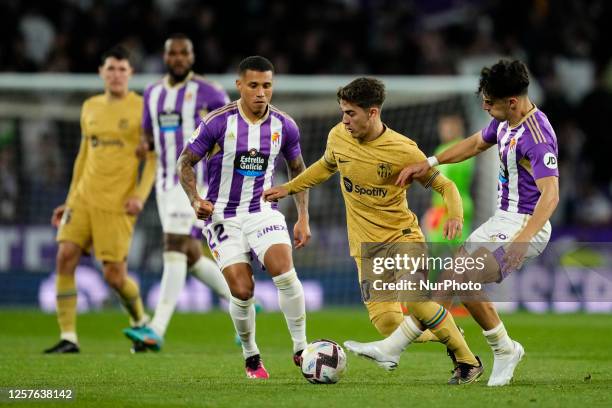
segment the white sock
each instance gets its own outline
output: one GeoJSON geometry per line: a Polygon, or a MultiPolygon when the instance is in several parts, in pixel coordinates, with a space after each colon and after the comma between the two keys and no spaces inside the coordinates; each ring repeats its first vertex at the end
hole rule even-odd
{"type": "Polygon", "coordinates": [[[181,292],[185,284],[187,269],[187,256],[181,252],[173,251],[163,252],[163,274],[160,287],[160,293],[153,320],[149,325],[158,335],[163,337],[173,313],[181,292]]]}
{"type": "Polygon", "coordinates": [[[487,341],[496,356],[497,356],[514,352],[514,344],[508,335],[502,321],[498,326],[492,329],[487,331],[483,331],[483,335],[484,335],[487,341]]]}
{"type": "Polygon", "coordinates": [[[75,344],[78,344],[78,341],[76,332],[64,332],[66,333],[61,333],[60,338],[60,339],[69,341],[75,344]]]}
{"type": "Polygon", "coordinates": [[[380,342],[383,349],[391,354],[398,355],[402,353],[409,345],[423,333],[415,323],[410,316],[405,316],[404,320],[396,330],[389,336],[380,342]]]}
{"type": "Polygon", "coordinates": [[[189,269],[188,272],[194,275],[196,278],[209,287],[219,296],[229,300],[231,295],[230,292],[229,287],[222,273],[214,261],[202,255],[189,269]]]}
{"type": "Polygon", "coordinates": [[[272,278],[278,290],[278,294],[279,306],[285,317],[290,334],[293,341],[293,349],[294,353],[305,348],[307,344],[306,337],[306,319],[304,294],[302,285],[296,273],[295,269],[290,269],[292,270],[272,278]]]}
{"type": "Polygon", "coordinates": [[[231,295],[229,305],[229,312],[233,322],[236,331],[241,340],[244,359],[260,353],[255,341],[255,330],[256,326],[255,321],[255,314],[254,297],[244,301],[232,296],[231,295]]]}

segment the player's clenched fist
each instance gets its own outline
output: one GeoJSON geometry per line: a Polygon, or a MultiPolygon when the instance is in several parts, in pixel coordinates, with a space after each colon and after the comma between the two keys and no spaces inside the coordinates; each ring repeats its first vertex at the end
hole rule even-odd
{"type": "Polygon", "coordinates": [[[405,185],[409,182],[412,182],[413,179],[423,177],[431,167],[429,163],[426,160],[419,163],[413,164],[406,167],[401,171],[394,185],[401,186],[405,185]]]}
{"type": "Polygon", "coordinates": [[[138,215],[142,210],[144,206],[143,202],[140,198],[136,197],[129,197],[126,201],[124,205],[127,214],[134,216],[138,215]]]}
{"type": "Polygon", "coordinates": [[[277,201],[287,196],[289,192],[288,191],[287,189],[281,186],[276,186],[264,191],[263,193],[263,197],[265,201],[272,202],[277,201]]]}
{"type": "Polygon", "coordinates": [[[213,214],[214,207],[212,203],[208,201],[198,197],[193,201],[192,206],[195,212],[198,219],[206,220],[213,214]]]}

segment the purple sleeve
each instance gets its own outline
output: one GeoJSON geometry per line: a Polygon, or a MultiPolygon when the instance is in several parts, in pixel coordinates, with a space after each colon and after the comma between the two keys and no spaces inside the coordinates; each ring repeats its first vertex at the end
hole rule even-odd
{"type": "Polygon", "coordinates": [[[495,119],[493,119],[489,124],[488,126],[484,128],[481,132],[483,140],[487,143],[492,144],[496,144],[497,142],[497,130],[499,125],[499,121],[495,119]]]}
{"type": "Polygon", "coordinates": [[[201,121],[199,125],[195,130],[189,140],[187,147],[193,152],[203,158],[211,149],[215,142],[215,135],[210,126],[203,121],[201,121]]]}
{"type": "Polygon", "coordinates": [[[150,93],[151,88],[150,87],[145,90],[143,97],[144,101],[143,105],[142,126],[143,130],[148,133],[152,133],[153,129],[151,121],[151,117],[148,106],[149,105],[150,93]]]}
{"type": "Polygon", "coordinates": [[[284,122],[284,126],[283,133],[284,133],[283,140],[282,152],[286,160],[289,161],[296,159],[297,157],[301,155],[300,140],[300,135],[299,130],[296,124],[292,119],[286,118],[284,122]]]}
{"type": "Polygon", "coordinates": [[[532,146],[525,154],[529,161],[533,172],[533,176],[536,180],[544,177],[553,176],[559,176],[558,167],[558,159],[554,147],[547,143],[539,143],[532,146]]]}

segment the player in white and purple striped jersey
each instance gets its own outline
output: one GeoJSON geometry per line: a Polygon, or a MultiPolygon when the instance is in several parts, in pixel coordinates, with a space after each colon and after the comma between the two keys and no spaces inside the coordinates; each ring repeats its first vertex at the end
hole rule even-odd
{"type": "MultiPolygon", "coordinates": [[[[191,69],[194,61],[193,45],[190,39],[183,34],[175,34],[166,39],[163,58],[168,72],[161,80],[147,87],[144,94],[143,131],[150,149],[154,149],[157,159],[156,199],[164,236],[163,273],[159,297],[153,320],[146,327],[125,329],[125,333],[130,339],[143,342],[150,349],[157,350],[161,347],[166,330],[185,282],[188,271],[222,297],[229,299],[229,288],[218,267],[213,260],[203,255],[201,241],[193,235],[197,221],[190,204],[179,183],[176,168],[177,159],[202,118],[209,112],[222,106],[229,102],[228,94],[219,86],[195,75],[191,69]]],[[[205,191],[205,167],[200,163],[197,170],[199,190],[205,191]]]]}
{"type": "MultiPolygon", "coordinates": [[[[407,179],[418,176],[437,164],[454,163],[468,159],[493,146],[497,146],[500,159],[500,168],[498,176],[498,205],[495,214],[469,236],[460,256],[485,257],[485,270],[466,272],[465,276],[474,276],[481,283],[503,280],[508,274],[522,265],[524,261],[540,254],[548,243],[551,233],[550,219],[559,201],[558,173],[558,147],[555,133],[545,114],[532,103],[528,96],[529,77],[526,66],[520,61],[500,60],[496,65],[482,69],[478,91],[483,97],[483,108],[494,118],[487,127],[461,142],[419,164],[404,169],[397,182],[404,183],[407,179]]],[[[494,353],[494,364],[492,373],[488,382],[488,386],[500,386],[508,384],[512,378],[514,369],[525,353],[521,344],[511,339],[497,313],[493,303],[480,301],[465,301],[464,304],[483,329],[483,333],[494,353]]]]}
{"type": "MultiPolygon", "coordinates": [[[[180,180],[198,217],[207,220],[207,233],[209,245],[229,285],[231,293],[230,312],[237,333],[241,340],[247,378],[268,378],[268,373],[262,363],[255,339],[254,285],[249,253],[253,252],[269,273],[278,289],[279,305],[285,317],[293,343],[294,361],[299,366],[302,350],[306,347],[304,293],[293,264],[290,239],[284,217],[276,208],[276,203],[270,204],[262,199],[263,191],[271,186],[276,163],[282,155],[287,162],[292,179],[305,169],[299,143],[299,130],[293,119],[270,104],[273,87],[273,65],[264,57],[254,56],[241,61],[239,68],[239,77],[236,82],[240,95],[240,99],[212,112],[204,118],[180,157],[178,163],[180,180]],[[205,200],[198,194],[193,166],[206,156],[208,189],[205,200]]],[[[297,248],[304,247],[310,238],[306,193],[296,194],[298,220],[294,228],[294,242],[297,248]]]]}

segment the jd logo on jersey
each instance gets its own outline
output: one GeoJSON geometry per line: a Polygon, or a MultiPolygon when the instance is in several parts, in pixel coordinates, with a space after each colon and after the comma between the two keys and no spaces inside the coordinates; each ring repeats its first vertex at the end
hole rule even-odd
{"type": "Polygon", "coordinates": [[[379,178],[383,180],[388,178],[391,174],[392,173],[392,169],[391,164],[387,163],[379,163],[377,166],[377,174],[379,178]]]}
{"type": "Polygon", "coordinates": [[[256,177],[264,175],[268,165],[268,156],[264,155],[254,148],[246,152],[237,154],[234,163],[235,170],[240,174],[247,177],[256,177]]]}
{"type": "Polygon", "coordinates": [[[556,169],[558,165],[557,163],[557,159],[553,153],[548,152],[544,155],[543,160],[545,166],[550,169],[556,169]]]}
{"type": "Polygon", "coordinates": [[[158,120],[159,127],[162,132],[171,132],[175,131],[179,129],[182,123],[182,118],[180,112],[170,111],[159,113],[158,120]]]}

